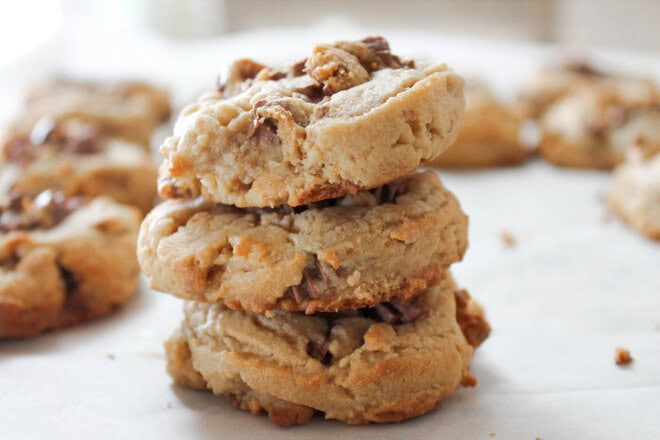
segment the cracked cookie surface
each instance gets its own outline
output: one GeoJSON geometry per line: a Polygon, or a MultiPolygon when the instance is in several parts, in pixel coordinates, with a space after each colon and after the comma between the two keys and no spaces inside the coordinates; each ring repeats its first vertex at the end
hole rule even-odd
{"type": "Polygon", "coordinates": [[[8,131],[0,143],[0,193],[17,192],[24,195],[36,195],[47,189],[63,192],[71,196],[107,196],[118,202],[137,206],[144,214],[152,208],[157,192],[156,184],[157,174],[156,167],[148,152],[141,146],[117,138],[105,136],[101,127],[97,124],[71,118],[57,122],[48,116],[39,120],[29,134],[8,131]]]}
{"type": "Polygon", "coordinates": [[[0,338],[18,338],[35,336],[45,331],[69,326],[108,314],[129,299],[135,289],[139,276],[139,269],[135,255],[135,242],[140,216],[135,208],[119,205],[105,198],[99,198],[88,201],[82,198],[68,198],[59,193],[45,191],[34,198],[12,194],[0,202],[0,338]]]}
{"type": "Polygon", "coordinates": [[[191,198],[202,196],[205,200],[243,207],[271,207],[284,204],[297,206],[377,187],[410,173],[448,147],[455,139],[464,105],[463,81],[443,64],[416,65],[391,54],[388,43],[383,38],[373,37],[360,41],[317,45],[307,59],[284,70],[276,70],[249,60],[239,60],[234,65],[227,80],[216,93],[208,94],[182,111],[173,133],[160,148],[165,160],[159,180],[160,194],[165,198],[191,198]]]}
{"type": "Polygon", "coordinates": [[[468,369],[474,348],[486,338],[490,330],[481,310],[465,291],[457,289],[449,276],[441,285],[429,289],[418,298],[428,306],[429,314],[406,324],[388,324],[363,311],[308,315],[279,311],[273,317],[229,309],[221,303],[212,304],[189,302],[184,307],[185,318],[180,328],[166,343],[169,373],[179,384],[200,389],[209,388],[216,394],[229,397],[237,408],[256,414],[266,412],[273,422],[285,426],[307,423],[316,410],[323,412],[326,418],[337,419],[351,424],[396,422],[423,414],[439,407],[439,401],[451,395],[461,384],[471,386],[477,384],[468,369]],[[326,355],[319,359],[313,349],[321,344],[325,347],[326,355]]]}
{"type": "Polygon", "coordinates": [[[374,305],[393,297],[406,301],[423,289],[439,282],[450,264],[461,260],[467,246],[467,219],[454,196],[444,188],[435,173],[428,172],[410,175],[373,190],[296,208],[285,206],[276,208],[244,209],[195,200],[187,201],[168,201],[156,207],[143,221],[138,241],[138,259],[153,288],[187,299],[210,302],[222,300],[230,307],[262,312],[273,310],[303,310],[310,313],[374,305]]]}

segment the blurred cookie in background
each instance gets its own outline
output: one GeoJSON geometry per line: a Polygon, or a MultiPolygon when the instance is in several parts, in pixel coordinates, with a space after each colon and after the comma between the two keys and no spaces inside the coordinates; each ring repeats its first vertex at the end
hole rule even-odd
{"type": "Polygon", "coordinates": [[[527,159],[528,152],[520,139],[520,134],[523,118],[511,107],[497,100],[493,93],[487,85],[478,81],[467,81],[465,89],[466,108],[460,127],[457,139],[451,147],[432,160],[431,165],[442,167],[494,167],[520,164],[527,159]]]}

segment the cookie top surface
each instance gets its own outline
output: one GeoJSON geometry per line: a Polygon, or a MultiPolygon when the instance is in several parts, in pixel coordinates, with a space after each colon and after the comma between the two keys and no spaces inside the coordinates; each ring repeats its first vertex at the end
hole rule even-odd
{"type": "Polygon", "coordinates": [[[483,329],[471,332],[476,346],[488,335],[488,327],[478,306],[470,305],[469,296],[463,296],[462,310],[457,310],[456,289],[450,278],[441,285],[425,292],[414,301],[415,306],[424,308],[427,312],[406,323],[388,323],[374,310],[308,315],[296,313],[278,312],[272,318],[248,312],[230,310],[222,304],[187,303],[182,331],[190,347],[193,365],[214,392],[241,398],[246,388],[293,403],[307,406],[324,412],[328,418],[336,418],[349,423],[390,422],[416,416],[437,407],[437,401],[450,395],[469,374],[468,369],[473,347],[466,338],[462,328],[483,329]],[[459,321],[472,322],[464,328],[459,321]]]}
{"type": "Polygon", "coordinates": [[[143,221],[138,242],[138,255],[144,271],[154,288],[185,298],[211,302],[223,299],[228,306],[260,312],[275,310],[333,311],[376,304],[395,296],[409,299],[423,289],[438,282],[449,265],[461,259],[467,246],[467,219],[454,196],[444,188],[435,174],[429,172],[410,175],[373,190],[296,208],[287,207],[248,209],[205,203],[201,200],[185,201],[168,201],[156,207],[143,221]]]}
{"type": "Polygon", "coordinates": [[[243,207],[264,207],[285,204],[296,206],[376,187],[409,173],[449,146],[455,137],[463,106],[463,82],[443,64],[419,65],[401,60],[390,53],[388,43],[383,38],[370,38],[357,42],[345,42],[317,45],[307,59],[284,70],[269,68],[253,61],[242,60],[235,63],[228,79],[217,92],[206,95],[181,113],[172,136],[160,148],[166,159],[160,182],[160,193],[167,198],[203,196],[207,200],[243,207]]]}
{"type": "Polygon", "coordinates": [[[573,62],[558,68],[548,68],[540,71],[529,78],[523,87],[521,100],[528,114],[533,117],[540,117],[557,101],[585,87],[596,86],[606,88],[624,97],[631,102],[648,102],[649,98],[657,100],[659,96],[657,85],[650,79],[639,77],[619,75],[603,72],[584,62],[573,62]]]}
{"type": "Polygon", "coordinates": [[[169,99],[166,93],[158,88],[142,82],[115,82],[81,81],[59,79],[41,84],[28,92],[25,101],[25,112],[14,124],[13,129],[16,133],[28,137],[44,118],[49,118],[55,123],[72,118],[97,124],[97,129],[111,136],[118,136],[148,146],[152,131],[169,117],[170,113],[169,99]]]}

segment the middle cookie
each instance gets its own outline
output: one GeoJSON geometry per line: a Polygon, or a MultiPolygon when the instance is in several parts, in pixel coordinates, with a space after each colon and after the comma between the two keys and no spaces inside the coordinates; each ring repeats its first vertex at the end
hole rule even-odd
{"type": "Polygon", "coordinates": [[[228,307],[261,313],[271,310],[302,311],[309,313],[374,306],[395,297],[405,302],[422,290],[439,282],[450,264],[461,260],[467,246],[467,219],[456,199],[441,183],[433,172],[410,175],[373,190],[295,208],[241,209],[224,205],[206,203],[200,200],[168,201],[155,208],[143,222],[138,241],[138,256],[141,265],[153,288],[187,299],[211,302],[223,300],[228,307]]]}

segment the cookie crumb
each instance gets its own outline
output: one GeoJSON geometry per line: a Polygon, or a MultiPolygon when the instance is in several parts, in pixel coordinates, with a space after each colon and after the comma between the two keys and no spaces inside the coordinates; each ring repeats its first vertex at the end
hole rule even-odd
{"type": "Polygon", "coordinates": [[[115,360],[115,355],[112,353],[107,353],[106,355],[107,359],[111,360],[115,360]]]}
{"type": "Polygon", "coordinates": [[[509,232],[505,230],[504,230],[500,232],[500,238],[503,243],[506,247],[512,247],[516,245],[516,240],[514,236],[509,232]]]}
{"type": "Polygon", "coordinates": [[[494,438],[496,435],[496,433],[494,432],[490,432],[489,434],[491,438],[494,438]]]}
{"type": "Polygon", "coordinates": [[[633,358],[631,357],[630,353],[627,349],[619,347],[616,350],[615,359],[615,363],[620,366],[623,366],[631,364],[633,362],[633,358]]]}

